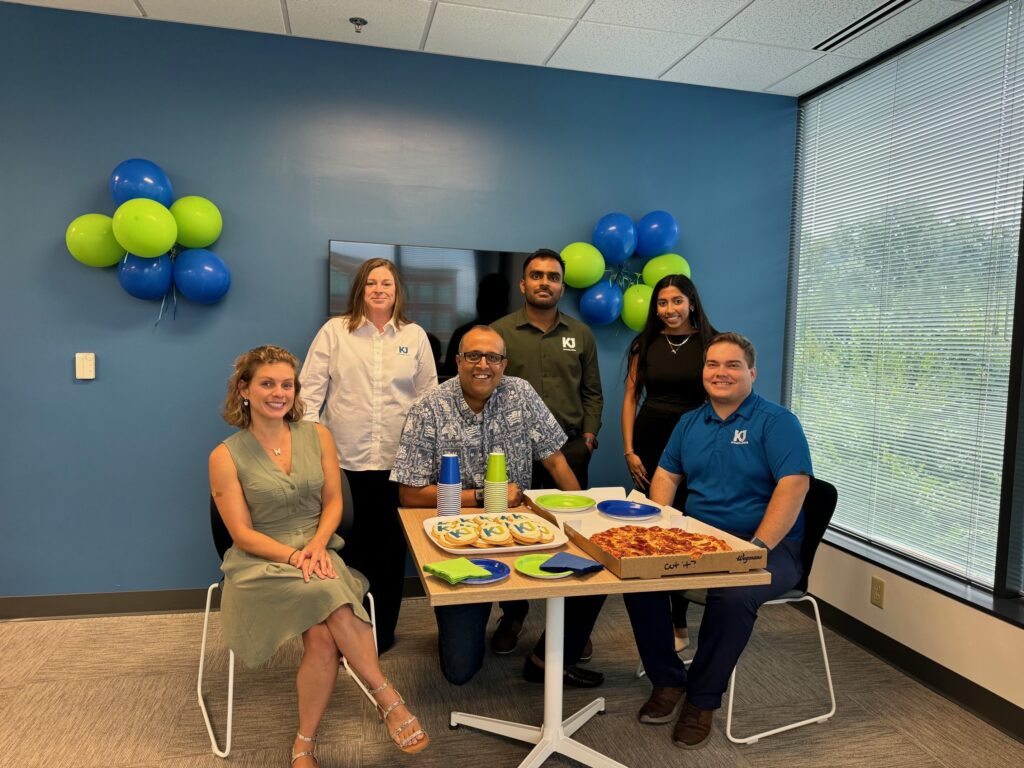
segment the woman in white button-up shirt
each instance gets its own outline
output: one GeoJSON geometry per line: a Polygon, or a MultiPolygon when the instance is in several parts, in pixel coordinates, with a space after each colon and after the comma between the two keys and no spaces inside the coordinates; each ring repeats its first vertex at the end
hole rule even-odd
{"type": "Polygon", "coordinates": [[[435,361],[426,332],[404,315],[405,295],[396,266],[388,259],[374,258],[363,263],[355,276],[345,314],[329,319],[312,342],[300,374],[301,394],[307,420],[322,420],[334,437],[339,461],[350,488],[354,510],[353,524],[344,551],[345,562],[367,576],[375,599],[377,636],[380,653],[393,645],[403,588],[407,547],[398,522],[398,485],[388,480],[398,446],[399,437],[409,408],[420,396],[437,384],[435,361]]]}

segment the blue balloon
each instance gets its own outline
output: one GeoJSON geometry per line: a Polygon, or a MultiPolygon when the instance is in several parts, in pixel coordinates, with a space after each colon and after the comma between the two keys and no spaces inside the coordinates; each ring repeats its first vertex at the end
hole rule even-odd
{"type": "Polygon", "coordinates": [[[621,313],[624,299],[622,290],[618,285],[610,280],[600,280],[584,292],[580,298],[579,303],[580,312],[584,320],[591,325],[607,325],[615,321],[621,313]]]}
{"type": "Polygon", "coordinates": [[[128,254],[118,265],[118,279],[121,286],[130,296],[145,300],[160,300],[171,290],[173,266],[169,255],[165,254],[155,258],[146,258],[128,254]]]}
{"type": "Polygon", "coordinates": [[[666,211],[652,211],[645,215],[637,224],[637,255],[647,258],[671,252],[675,246],[679,235],[679,227],[674,217],[666,211]]]}
{"type": "Polygon", "coordinates": [[[231,283],[231,274],[224,262],[213,252],[203,249],[189,249],[177,254],[174,263],[174,284],[185,297],[197,303],[210,304],[217,302],[227,293],[231,283]]]}
{"type": "Polygon", "coordinates": [[[621,264],[631,256],[636,248],[637,242],[637,235],[636,228],[631,218],[621,213],[608,213],[597,222],[592,237],[592,243],[604,256],[606,263],[613,264],[621,264]]]}
{"type": "Polygon", "coordinates": [[[169,208],[173,201],[173,192],[169,176],[156,164],[143,158],[132,158],[124,161],[117,165],[110,176],[110,191],[117,207],[129,200],[137,198],[146,198],[156,201],[169,208]]]}

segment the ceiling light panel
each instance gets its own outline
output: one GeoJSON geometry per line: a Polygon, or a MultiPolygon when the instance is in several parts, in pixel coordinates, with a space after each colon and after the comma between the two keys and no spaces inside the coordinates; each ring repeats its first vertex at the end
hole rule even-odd
{"type": "Polygon", "coordinates": [[[419,49],[430,10],[430,0],[286,0],[292,34],[296,36],[342,42],[410,50],[419,49]],[[358,33],[350,20],[351,16],[365,18],[369,23],[358,33]]]}
{"type": "Polygon", "coordinates": [[[284,34],[286,30],[280,0],[139,0],[140,4],[150,18],[161,20],[217,27],[224,27],[249,31],[284,34]]]}
{"type": "Polygon", "coordinates": [[[541,66],[574,22],[569,19],[506,12],[438,2],[425,47],[428,52],[541,66]]]}
{"type": "Polygon", "coordinates": [[[703,38],[696,35],[684,35],[652,30],[583,22],[579,22],[548,62],[550,66],[569,69],[655,79],[682,56],[700,44],[703,38]]]}

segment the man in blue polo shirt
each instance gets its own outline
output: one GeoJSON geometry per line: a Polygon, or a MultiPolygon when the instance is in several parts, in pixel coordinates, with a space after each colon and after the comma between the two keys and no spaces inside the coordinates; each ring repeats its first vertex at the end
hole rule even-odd
{"type": "Polygon", "coordinates": [[[773,575],[769,585],[708,590],[705,610],[700,627],[697,651],[688,672],[673,649],[668,592],[627,594],[625,600],[641,659],[654,690],[637,715],[642,723],[663,724],[678,718],[673,734],[674,744],[689,749],[703,745],[710,735],[714,710],[719,707],[733,669],[748,641],[761,605],[793,588],[802,575],[800,553],[803,530],[802,508],[812,470],[808,446],[799,420],[790,411],[755,394],[751,388],[756,377],[755,351],[750,341],[737,333],[722,333],[713,338],[706,350],[703,380],[709,402],[680,418],[651,481],[649,497],[658,504],[670,504],[681,481],[687,484],[686,514],[768,549],[767,570],[773,575]]]}

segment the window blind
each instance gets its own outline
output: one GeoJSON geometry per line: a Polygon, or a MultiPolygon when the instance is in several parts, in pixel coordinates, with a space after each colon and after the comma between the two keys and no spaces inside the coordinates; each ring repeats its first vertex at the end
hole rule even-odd
{"type": "Polygon", "coordinates": [[[788,330],[788,401],[808,432],[816,474],[838,486],[840,503],[832,525],[858,537],[977,584],[992,587],[1004,444],[1014,292],[1021,210],[1024,143],[1020,0],[991,8],[841,84],[800,104],[788,330]]]}

